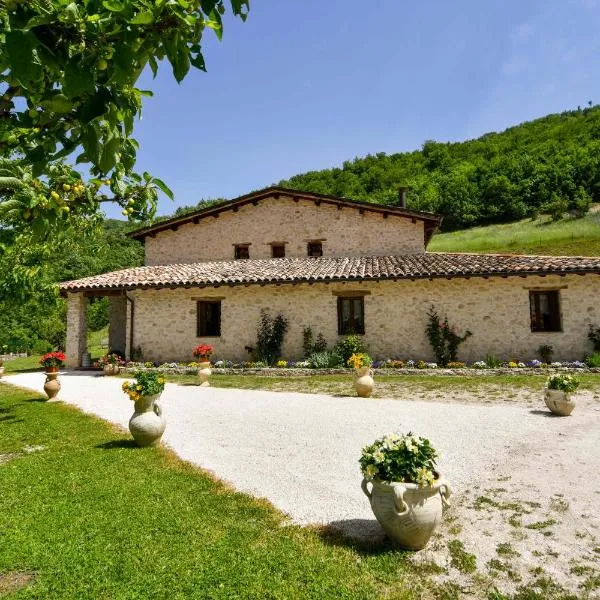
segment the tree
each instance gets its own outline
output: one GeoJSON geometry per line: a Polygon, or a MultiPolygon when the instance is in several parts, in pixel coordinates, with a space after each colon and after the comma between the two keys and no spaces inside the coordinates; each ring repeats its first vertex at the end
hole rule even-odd
{"type": "MultiPolygon", "coordinates": [[[[23,231],[32,226],[38,236],[52,226],[65,227],[74,216],[86,217],[96,215],[101,202],[113,201],[121,205],[124,213],[131,219],[144,220],[153,216],[159,191],[172,195],[165,183],[147,173],[139,175],[134,172],[137,144],[132,137],[135,118],[141,113],[143,96],[152,94],[136,87],[136,82],[147,66],[156,74],[160,60],[167,58],[178,83],[183,80],[191,67],[205,70],[201,44],[205,28],[212,29],[221,39],[226,0],[5,0],[0,7],[0,154],[4,160],[0,166],[0,223],[23,231]],[[77,169],[63,160],[68,157],[77,164],[87,167],[93,177],[87,185],[77,169]]],[[[234,15],[245,19],[249,8],[249,0],[229,0],[234,15]]]]}

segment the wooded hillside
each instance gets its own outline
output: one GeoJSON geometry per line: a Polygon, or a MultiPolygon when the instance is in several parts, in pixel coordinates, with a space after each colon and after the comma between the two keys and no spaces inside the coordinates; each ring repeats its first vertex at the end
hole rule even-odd
{"type": "Polygon", "coordinates": [[[559,212],[573,209],[584,213],[591,200],[600,201],[600,105],[551,115],[512,127],[501,133],[489,133],[477,139],[458,143],[425,142],[421,150],[387,155],[380,153],[344,162],[342,167],[309,172],[281,181],[281,185],[295,189],[382,203],[397,203],[399,186],[409,186],[408,207],[436,212],[444,216],[443,229],[448,231],[472,226],[513,221],[542,212],[559,212]]]}

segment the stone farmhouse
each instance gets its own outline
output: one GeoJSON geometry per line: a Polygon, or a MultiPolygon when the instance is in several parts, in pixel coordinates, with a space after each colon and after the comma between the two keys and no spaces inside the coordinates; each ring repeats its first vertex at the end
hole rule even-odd
{"type": "Polygon", "coordinates": [[[315,335],[322,333],[331,346],[350,331],[362,334],[374,358],[409,358],[431,360],[433,356],[425,334],[428,310],[432,306],[462,333],[468,328],[473,334],[460,348],[461,360],[480,360],[490,354],[500,358],[534,359],[541,344],[553,345],[556,360],[580,359],[586,350],[588,325],[600,323],[600,257],[567,257],[434,253],[425,250],[442,219],[434,214],[406,209],[402,200],[395,206],[374,204],[272,187],[186,215],[161,222],[129,234],[145,243],[145,265],[60,284],[62,294],[68,298],[67,348],[68,366],[78,367],[87,344],[86,311],[90,296],[109,296],[110,305],[109,347],[131,358],[132,350],[140,348],[146,361],[192,361],[192,348],[203,342],[215,346],[214,359],[249,360],[249,351],[255,344],[261,308],[290,321],[283,349],[285,359],[301,358],[303,328],[310,325],[315,335]]]}

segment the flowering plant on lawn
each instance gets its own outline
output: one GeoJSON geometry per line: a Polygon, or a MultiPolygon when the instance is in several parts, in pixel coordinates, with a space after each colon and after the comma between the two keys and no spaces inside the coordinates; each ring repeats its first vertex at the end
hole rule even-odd
{"type": "Polygon", "coordinates": [[[405,435],[389,434],[377,440],[372,444],[364,447],[359,462],[361,470],[365,478],[369,480],[376,479],[386,482],[409,482],[424,486],[432,485],[436,478],[435,465],[437,454],[428,439],[417,436],[410,432],[405,435]]]}
{"type": "Polygon", "coordinates": [[[39,362],[43,366],[47,368],[56,367],[63,367],[66,356],[62,351],[57,351],[55,352],[50,352],[42,356],[39,362]]]}
{"type": "Polygon", "coordinates": [[[569,393],[573,392],[579,387],[580,383],[574,376],[568,375],[555,374],[549,377],[547,381],[547,388],[553,390],[557,390],[569,393]]]}
{"type": "Polygon", "coordinates": [[[364,367],[370,367],[373,363],[373,361],[369,355],[365,353],[355,353],[348,359],[347,364],[355,369],[358,369],[364,367]]]}
{"type": "Polygon", "coordinates": [[[206,344],[202,344],[193,349],[193,356],[197,358],[204,358],[209,359],[213,351],[213,346],[206,344]]]}
{"type": "Polygon", "coordinates": [[[155,371],[136,371],[134,374],[135,380],[131,383],[127,381],[123,383],[122,388],[124,392],[128,395],[131,400],[135,402],[144,396],[149,396],[159,394],[164,390],[165,384],[165,379],[161,374],[155,371]]]}

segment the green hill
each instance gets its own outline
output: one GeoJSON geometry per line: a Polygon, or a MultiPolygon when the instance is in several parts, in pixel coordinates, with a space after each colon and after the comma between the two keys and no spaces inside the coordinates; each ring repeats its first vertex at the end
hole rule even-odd
{"type": "Polygon", "coordinates": [[[578,210],[583,213],[591,201],[600,202],[600,105],[551,115],[510,128],[500,133],[488,133],[477,139],[458,143],[425,142],[421,150],[394,154],[380,153],[344,162],[342,167],[304,173],[279,182],[285,187],[381,203],[396,203],[399,186],[410,186],[408,207],[437,212],[444,216],[444,230],[450,231],[478,225],[510,222],[551,210],[578,210]]]}
{"type": "Polygon", "coordinates": [[[596,256],[600,255],[600,206],[595,206],[589,214],[582,218],[570,218],[555,222],[546,216],[533,219],[527,219],[508,224],[491,225],[435,235],[428,246],[428,251],[462,252],[507,253],[540,254],[545,255],[579,255],[596,256]]]}

